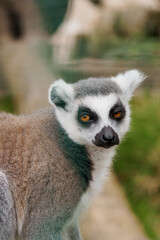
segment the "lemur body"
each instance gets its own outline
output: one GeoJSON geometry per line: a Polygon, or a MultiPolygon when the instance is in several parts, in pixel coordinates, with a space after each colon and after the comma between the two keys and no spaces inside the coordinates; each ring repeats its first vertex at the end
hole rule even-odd
{"type": "Polygon", "coordinates": [[[134,90],[144,78],[138,71],[133,70],[109,79],[92,79],[84,80],[72,85],[68,84],[61,80],[54,83],[51,87],[49,93],[49,100],[55,107],[48,108],[40,110],[30,115],[14,116],[3,112],[0,117],[0,240],[59,240],[63,239],[68,240],[80,240],[81,238],[78,227],[78,222],[79,216],[91,200],[100,190],[104,179],[109,170],[115,151],[116,146],[128,130],[130,121],[130,112],[128,103],[134,90]]]}

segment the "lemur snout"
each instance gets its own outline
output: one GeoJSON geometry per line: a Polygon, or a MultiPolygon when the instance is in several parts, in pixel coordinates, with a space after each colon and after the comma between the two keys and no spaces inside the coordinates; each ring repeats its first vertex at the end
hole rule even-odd
{"type": "Polygon", "coordinates": [[[115,145],[118,145],[119,143],[119,138],[117,134],[112,128],[108,126],[109,127],[104,127],[97,135],[96,133],[95,139],[96,140],[92,142],[97,146],[103,147],[105,148],[109,148],[115,145]]]}

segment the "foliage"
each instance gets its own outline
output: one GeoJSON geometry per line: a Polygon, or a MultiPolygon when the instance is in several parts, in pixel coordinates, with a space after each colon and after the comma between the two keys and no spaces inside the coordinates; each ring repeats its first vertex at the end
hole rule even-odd
{"type": "Polygon", "coordinates": [[[47,33],[51,34],[56,31],[56,30],[62,21],[66,12],[68,3],[68,0],[34,0],[37,5],[38,5],[40,13],[41,14],[44,25],[44,28],[49,32],[47,33]]]}
{"type": "Polygon", "coordinates": [[[118,154],[118,158],[114,166],[119,179],[124,187],[127,195],[129,199],[131,206],[143,224],[147,234],[151,239],[156,240],[160,239],[160,133],[160,111],[159,107],[160,103],[160,96],[153,96],[149,94],[145,94],[144,96],[137,98],[133,101],[133,118],[131,130],[126,140],[120,147],[118,154]]]}
{"type": "Polygon", "coordinates": [[[103,56],[103,58],[115,59],[134,60],[143,61],[147,61],[158,60],[160,56],[160,42],[156,40],[152,39],[142,40],[132,39],[131,41],[127,39],[124,40],[120,39],[122,40],[115,39],[115,40],[108,43],[108,44],[110,47],[103,56]]]}
{"type": "Polygon", "coordinates": [[[73,57],[77,58],[88,57],[107,59],[114,60],[124,60],[147,61],[159,60],[160,56],[160,41],[155,38],[146,38],[142,36],[136,36],[131,38],[127,37],[119,37],[113,36],[109,37],[106,33],[101,31],[102,30],[97,30],[92,36],[86,37],[82,37],[78,38],[77,44],[74,50],[73,57]]]}
{"type": "Polygon", "coordinates": [[[11,95],[6,95],[8,96],[2,97],[0,99],[0,110],[1,112],[4,111],[8,112],[13,113],[15,109],[14,107],[13,100],[11,95]]]}

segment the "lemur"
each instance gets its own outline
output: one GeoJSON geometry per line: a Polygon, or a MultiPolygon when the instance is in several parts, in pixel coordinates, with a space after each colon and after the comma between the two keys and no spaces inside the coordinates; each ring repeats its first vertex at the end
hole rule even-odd
{"type": "Polygon", "coordinates": [[[0,114],[0,240],[82,240],[78,225],[79,218],[81,214],[87,207],[93,198],[100,190],[103,182],[109,171],[116,148],[129,128],[130,122],[130,111],[129,102],[135,89],[145,78],[143,74],[136,70],[131,70],[113,77],[107,78],[91,78],[72,84],[68,84],[62,80],[58,80],[53,83],[49,90],[49,102],[54,106],[36,111],[32,114],[17,116],[5,113],[0,114]]]}

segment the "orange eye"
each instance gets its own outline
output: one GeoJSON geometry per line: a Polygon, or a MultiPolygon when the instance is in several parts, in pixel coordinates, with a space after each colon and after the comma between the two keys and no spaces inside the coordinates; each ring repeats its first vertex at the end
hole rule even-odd
{"type": "Polygon", "coordinates": [[[122,116],[122,112],[118,112],[113,115],[115,119],[116,118],[120,118],[122,116]]]}
{"type": "Polygon", "coordinates": [[[85,114],[80,117],[83,122],[86,122],[90,120],[90,116],[85,114]]]}

